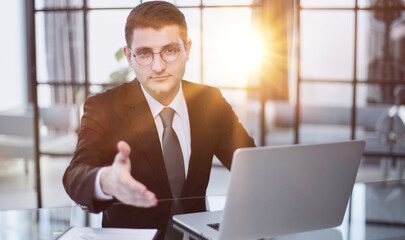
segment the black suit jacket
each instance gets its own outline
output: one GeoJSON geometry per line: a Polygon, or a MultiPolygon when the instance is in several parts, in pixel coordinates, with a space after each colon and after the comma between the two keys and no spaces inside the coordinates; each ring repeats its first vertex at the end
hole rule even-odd
{"type": "MultiPolygon", "coordinates": [[[[88,98],[84,106],[84,114],[82,118],[78,141],[74,156],[63,177],[63,182],[68,195],[81,206],[91,212],[99,212],[108,208],[116,200],[108,201],[99,201],[94,198],[95,180],[97,171],[103,166],[111,165],[117,152],[116,145],[118,141],[123,140],[131,146],[131,173],[135,179],[141,182],[160,199],[172,198],[157,130],[151,112],[141,89],[139,81],[135,80],[88,98]]],[[[254,146],[254,141],[247,133],[232,110],[217,88],[193,83],[183,80],[182,85],[189,115],[191,135],[191,153],[187,178],[181,194],[182,197],[205,196],[211,169],[213,156],[216,155],[223,165],[230,169],[233,153],[237,148],[254,146]]],[[[105,218],[109,214],[105,212],[105,218]]]]}

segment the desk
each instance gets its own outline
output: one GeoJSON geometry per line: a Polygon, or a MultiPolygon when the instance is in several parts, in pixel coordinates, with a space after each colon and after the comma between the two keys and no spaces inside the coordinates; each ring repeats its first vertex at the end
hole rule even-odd
{"type": "MultiPolygon", "coordinates": [[[[328,239],[351,240],[376,239],[405,239],[405,181],[385,181],[387,182],[366,183],[356,183],[353,191],[351,203],[348,207],[342,224],[336,228],[276,237],[275,239],[328,239]]],[[[71,226],[82,226],[101,227],[101,214],[91,214],[84,211],[77,206],[71,206],[69,207],[47,208],[27,210],[18,210],[0,211],[0,239],[5,240],[24,239],[39,239],[43,240],[54,239],[60,235],[71,226]]],[[[198,210],[202,202],[206,207],[207,211],[222,209],[225,201],[225,196],[209,196],[182,200],[190,206],[195,205],[198,210]]],[[[174,229],[171,221],[167,222],[164,217],[156,225],[163,232],[173,232],[180,235],[180,230],[174,229]],[[167,229],[162,229],[164,225],[168,225],[167,229]]],[[[121,217],[125,217],[128,222],[134,221],[137,217],[131,216],[131,212],[126,208],[125,212],[117,213],[121,217]]],[[[169,200],[160,200],[159,203],[163,207],[169,200]]],[[[118,204],[115,206],[118,210],[124,205],[118,204]]],[[[164,239],[162,233],[158,239],[164,239]]],[[[189,234],[186,230],[184,233],[189,234]]]]}

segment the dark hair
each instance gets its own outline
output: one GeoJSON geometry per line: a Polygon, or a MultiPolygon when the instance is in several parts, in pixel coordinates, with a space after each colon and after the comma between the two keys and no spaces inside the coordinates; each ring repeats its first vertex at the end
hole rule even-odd
{"type": "Polygon", "coordinates": [[[180,35],[184,43],[187,39],[187,25],[183,14],[177,7],[170,3],[162,1],[152,1],[150,2],[146,2],[139,5],[133,9],[128,16],[125,27],[125,37],[128,47],[132,41],[132,36],[134,29],[138,28],[142,28],[151,27],[155,29],[159,29],[165,26],[172,24],[179,26],[180,31],[180,35]]]}

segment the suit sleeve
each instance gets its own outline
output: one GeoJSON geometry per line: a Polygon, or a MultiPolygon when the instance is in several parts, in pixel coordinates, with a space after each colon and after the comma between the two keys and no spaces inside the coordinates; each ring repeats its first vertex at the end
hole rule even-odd
{"type": "Polygon", "coordinates": [[[113,200],[109,201],[100,201],[96,200],[94,195],[95,191],[95,181],[98,170],[102,167],[112,164],[115,153],[114,144],[109,132],[108,117],[108,112],[104,109],[105,105],[95,97],[91,97],[86,102],[84,108],[84,114],[82,118],[76,150],[72,160],[67,168],[63,177],[63,183],[66,190],[71,199],[84,209],[91,212],[100,212],[109,206],[113,200]]]}
{"type": "Polygon", "coordinates": [[[255,147],[255,144],[253,138],[251,138],[245,129],[232,109],[231,105],[227,102],[218,89],[213,99],[215,99],[215,105],[217,106],[217,110],[216,114],[220,125],[221,131],[215,154],[224,166],[230,169],[232,161],[233,154],[236,149],[246,147],[255,147]]]}

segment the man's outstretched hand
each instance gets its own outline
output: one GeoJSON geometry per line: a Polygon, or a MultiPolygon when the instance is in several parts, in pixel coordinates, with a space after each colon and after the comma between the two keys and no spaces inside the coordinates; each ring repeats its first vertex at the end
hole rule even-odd
{"type": "Polygon", "coordinates": [[[157,200],[155,194],[147,189],[144,185],[133,178],[130,172],[131,170],[131,163],[129,157],[131,150],[130,146],[125,141],[120,141],[117,145],[118,152],[115,157],[113,164],[107,167],[101,172],[100,181],[102,190],[105,194],[113,196],[125,204],[140,207],[146,207],[144,208],[152,207],[157,205],[157,200]]]}

